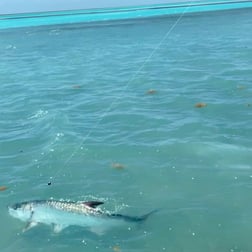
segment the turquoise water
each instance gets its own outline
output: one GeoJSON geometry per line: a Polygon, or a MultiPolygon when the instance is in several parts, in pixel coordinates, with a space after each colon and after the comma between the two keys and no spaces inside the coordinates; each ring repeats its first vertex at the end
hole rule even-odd
{"type": "Polygon", "coordinates": [[[0,191],[0,219],[1,225],[0,250],[5,252],[22,251],[178,251],[251,251],[252,213],[251,191],[252,185],[251,148],[252,124],[252,32],[252,16],[250,10],[208,13],[178,17],[88,25],[82,24],[17,29],[0,31],[0,112],[0,173],[0,186],[7,186],[6,191],[0,191]],[[81,227],[70,227],[55,235],[50,227],[41,225],[22,234],[24,223],[9,216],[6,206],[16,202],[37,199],[51,199],[88,200],[93,199],[105,201],[104,209],[114,212],[138,216],[157,208],[161,209],[140,225],[127,224],[107,231],[104,235],[98,236],[81,227]],[[114,162],[125,166],[121,169],[112,168],[114,162]],[[196,108],[195,103],[206,103],[206,107],[196,108]]]}

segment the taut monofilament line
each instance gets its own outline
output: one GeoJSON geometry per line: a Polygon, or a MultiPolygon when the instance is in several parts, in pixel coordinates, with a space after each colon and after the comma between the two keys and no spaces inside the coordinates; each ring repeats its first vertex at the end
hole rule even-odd
{"type": "Polygon", "coordinates": [[[125,92],[132,81],[135,80],[141,71],[145,66],[151,59],[156,52],[167,39],[172,32],[182,19],[189,9],[192,3],[192,1],[191,1],[186,5],[184,10],[178,17],[169,29],[165,33],[161,40],[159,42],[154,48],[151,52],[144,60],[137,70],[133,74],[129,79],[124,87],[120,93],[112,102],[101,115],[96,122],[93,127],[89,131],[82,139],[80,143],[78,145],[69,156],[66,160],[61,168],[56,171],[54,175],[50,177],[50,179],[47,184],[52,186],[52,180],[60,174],[63,168],[65,168],[68,163],[70,162],[73,157],[82,146],[85,142],[90,136],[93,132],[100,124],[106,115],[110,112],[112,108],[116,106],[119,100],[125,92]]]}

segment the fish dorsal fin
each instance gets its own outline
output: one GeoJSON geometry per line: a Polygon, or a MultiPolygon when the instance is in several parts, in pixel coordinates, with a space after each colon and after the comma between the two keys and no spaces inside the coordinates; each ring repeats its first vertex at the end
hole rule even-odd
{"type": "Polygon", "coordinates": [[[104,202],[96,201],[89,201],[87,202],[83,202],[83,204],[87,206],[92,208],[96,208],[98,206],[102,204],[104,204],[104,202]]]}

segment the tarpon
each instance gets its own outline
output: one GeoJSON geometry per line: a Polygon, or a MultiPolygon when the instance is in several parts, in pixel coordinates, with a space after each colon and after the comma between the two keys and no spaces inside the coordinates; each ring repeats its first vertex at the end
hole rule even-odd
{"type": "Polygon", "coordinates": [[[103,234],[106,229],[110,227],[118,224],[121,222],[140,222],[146,220],[150,214],[152,214],[154,211],[144,215],[140,216],[131,216],[123,215],[115,213],[109,213],[99,208],[98,206],[105,203],[100,201],[93,201],[83,202],[48,200],[35,200],[15,204],[8,207],[10,215],[23,221],[27,223],[27,224],[23,231],[25,231],[35,226],[39,223],[49,225],[53,227],[54,232],[58,233],[69,226],[79,226],[87,228],[91,231],[99,234],[103,234]]]}

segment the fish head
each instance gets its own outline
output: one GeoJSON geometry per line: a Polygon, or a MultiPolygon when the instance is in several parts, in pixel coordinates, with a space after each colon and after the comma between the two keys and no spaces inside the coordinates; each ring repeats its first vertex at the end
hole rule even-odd
{"type": "Polygon", "coordinates": [[[27,202],[24,202],[20,203],[16,203],[10,206],[8,206],[8,210],[10,215],[15,218],[17,218],[23,221],[29,221],[33,214],[33,207],[31,203],[27,202]]]}

